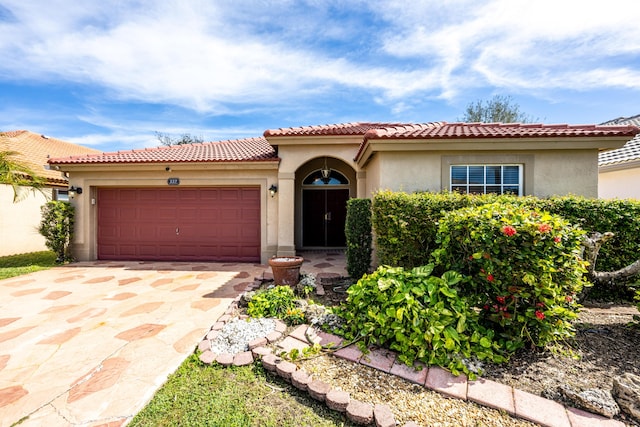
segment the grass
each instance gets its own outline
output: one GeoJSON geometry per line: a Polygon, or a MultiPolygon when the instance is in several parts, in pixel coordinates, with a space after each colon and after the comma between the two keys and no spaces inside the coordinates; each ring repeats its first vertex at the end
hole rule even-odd
{"type": "Polygon", "coordinates": [[[258,363],[242,367],[225,367],[202,364],[196,355],[191,355],[168,380],[151,401],[131,422],[129,426],[208,426],[247,427],[354,426],[344,415],[330,410],[322,403],[314,400],[306,393],[298,390],[280,378],[265,371],[263,367],[258,363]]]}
{"type": "Polygon", "coordinates": [[[23,254],[0,257],[0,280],[50,268],[56,266],[56,256],[54,252],[48,251],[41,251],[43,252],[38,252],[23,254]]]}

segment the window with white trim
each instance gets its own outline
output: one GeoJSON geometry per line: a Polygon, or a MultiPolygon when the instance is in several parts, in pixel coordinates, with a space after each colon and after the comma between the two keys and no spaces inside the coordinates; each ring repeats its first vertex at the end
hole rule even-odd
{"type": "Polygon", "coordinates": [[[504,164],[499,165],[451,165],[450,170],[450,190],[462,193],[475,194],[507,194],[522,195],[523,182],[522,175],[523,170],[522,165],[504,164]]]}

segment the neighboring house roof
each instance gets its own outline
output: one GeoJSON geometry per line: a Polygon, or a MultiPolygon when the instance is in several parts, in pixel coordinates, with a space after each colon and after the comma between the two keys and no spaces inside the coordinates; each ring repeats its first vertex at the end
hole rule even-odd
{"type": "MultiPolygon", "coordinates": [[[[621,148],[600,153],[599,156],[599,166],[622,165],[631,162],[640,160],[640,134],[629,141],[621,148]]],[[[626,125],[640,126],[640,115],[628,117],[620,117],[601,124],[605,126],[626,125]]]]}
{"type": "Polygon", "coordinates": [[[0,151],[10,151],[18,153],[12,158],[16,161],[28,167],[40,176],[45,178],[48,185],[66,185],[67,179],[60,171],[45,169],[47,162],[50,158],[91,153],[98,153],[101,151],[90,148],[74,144],[54,138],[24,130],[17,130],[13,131],[0,132],[0,151]]]}
{"type": "Polygon", "coordinates": [[[57,158],[49,160],[51,164],[84,164],[117,163],[153,163],[164,162],[168,163],[183,162],[195,163],[200,162],[250,162],[273,161],[279,160],[274,148],[270,145],[264,137],[214,142],[186,144],[143,149],[122,151],[81,156],[75,156],[64,158],[57,158]]]}

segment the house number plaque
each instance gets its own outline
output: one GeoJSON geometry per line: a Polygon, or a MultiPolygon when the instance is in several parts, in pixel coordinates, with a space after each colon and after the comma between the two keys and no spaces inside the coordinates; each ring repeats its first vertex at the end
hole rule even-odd
{"type": "Polygon", "coordinates": [[[178,178],[168,178],[167,182],[169,186],[170,185],[179,185],[180,183],[180,179],[178,178]]]}

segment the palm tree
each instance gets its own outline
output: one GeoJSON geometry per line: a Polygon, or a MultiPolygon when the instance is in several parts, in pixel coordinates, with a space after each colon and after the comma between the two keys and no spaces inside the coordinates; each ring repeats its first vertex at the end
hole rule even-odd
{"type": "Polygon", "coordinates": [[[13,200],[14,203],[21,201],[26,197],[29,191],[33,192],[38,191],[46,195],[43,189],[45,183],[45,179],[39,176],[27,166],[11,158],[19,153],[12,151],[0,151],[0,184],[12,185],[14,195],[13,200]]]}

